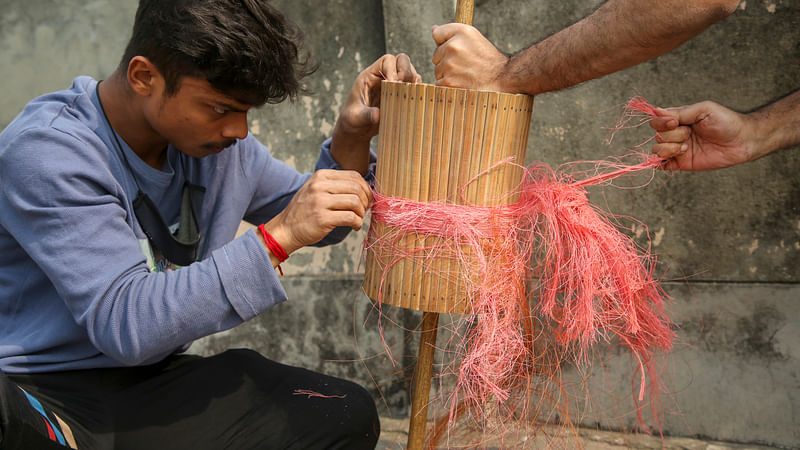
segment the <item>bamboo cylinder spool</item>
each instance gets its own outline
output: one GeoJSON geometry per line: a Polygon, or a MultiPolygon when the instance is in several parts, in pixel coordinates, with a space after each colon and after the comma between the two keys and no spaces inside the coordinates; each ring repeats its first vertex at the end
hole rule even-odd
{"type": "MultiPolygon", "coordinates": [[[[422,84],[413,85],[383,81],[382,85],[381,118],[379,133],[379,160],[376,173],[379,191],[384,195],[421,201],[490,206],[517,199],[504,195],[521,181],[522,170],[506,164],[501,170],[488,171],[497,163],[511,156],[519,164],[523,164],[533,104],[533,97],[448,88],[422,84]]],[[[373,252],[368,252],[363,290],[370,297],[391,305],[424,311],[417,363],[414,371],[411,410],[407,446],[408,450],[421,450],[424,444],[428,405],[439,313],[463,313],[471,310],[462,287],[459,263],[442,258],[425,260],[425,268],[415,259],[401,259],[398,264],[381,265],[373,252]],[[447,276],[453,271],[457,272],[455,277],[447,276]]],[[[456,22],[471,24],[474,5],[473,0],[456,0],[456,22]]],[[[409,252],[429,248],[430,239],[410,236],[401,244],[409,252]]],[[[369,239],[381,238],[391,231],[384,224],[372,223],[369,239]]]]}
{"type": "MultiPolygon", "coordinates": [[[[515,197],[507,195],[521,183],[524,161],[533,106],[532,96],[436,86],[383,81],[382,86],[376,187],[383,195],[427,202],[442,202],[465,205],[494,206],[515,201],[515,197]],[[518,165],[503,164],[491,169],[498,163],[510,158],[518,165]]],[[[406,258],[388,266],[369,251],[366,262],[363,289],[368,296],[385,304],[428,312],[449,313],[471,313],[457,261],[446,258],[406,258]]],[[[430,247],[432,238],[424,239],[408,235],[399,245],[410,252],[430,247]]],[[[371,239],[379,238],[392,231],[384,224],[372,224],[371,239]]]]}

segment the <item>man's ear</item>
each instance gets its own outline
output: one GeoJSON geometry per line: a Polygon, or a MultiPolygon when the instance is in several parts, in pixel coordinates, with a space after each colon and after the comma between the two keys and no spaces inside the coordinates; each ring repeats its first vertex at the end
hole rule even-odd
{"type": "Polygon", "coordinates": [[[150,96],[157,92],[163,91],[164,87],[164,80],[160,73],[153,63],[143,56],[134,56],[129,63],[127,73],[127,80],[132,90],[137,94],[143,96],[150,96]]]}

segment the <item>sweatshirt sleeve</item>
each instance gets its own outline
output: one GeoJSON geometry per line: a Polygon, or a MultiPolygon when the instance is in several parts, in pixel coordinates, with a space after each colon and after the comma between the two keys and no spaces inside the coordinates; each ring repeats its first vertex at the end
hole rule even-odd
{"type": "Polygon", "coordinates": [[[175,271],[151,273],[139,248],[139,241],[134,233],[121,187],[109,169],[108,153],[99,139],[83,138],[51,127],[26,131],[10,142],[0,161],[0,206],[2,226],[24,250],[43,275],[42,286],[30,288],[30,293],[40,295],[51,287],[65,304],[77,324],[85,329],[91,342],[99,351],[124,364],[133,365],[155,362],[193,340],[237,325],[287,298],[266,253],[252,232],[214,250],[210,257],[175,271]]]}

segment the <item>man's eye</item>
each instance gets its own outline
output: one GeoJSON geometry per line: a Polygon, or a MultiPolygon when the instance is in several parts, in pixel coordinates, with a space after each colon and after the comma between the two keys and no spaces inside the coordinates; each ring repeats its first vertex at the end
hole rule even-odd
{"type": "Polygon", "coordinates": [[[220,114],[224,114],[228,111],[227,110],[223,108],[218,106],[214,106],[213,109],[216,113],[220,114]]]}

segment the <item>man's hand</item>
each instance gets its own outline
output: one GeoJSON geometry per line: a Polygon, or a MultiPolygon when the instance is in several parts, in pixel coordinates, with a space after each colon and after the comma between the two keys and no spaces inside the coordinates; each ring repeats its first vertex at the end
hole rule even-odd
{"type": "Polygon", "coordinates": [[[379,123],[379,107],[382,80],[421,83],[421,77],[416,71],[408,56],[402,53],[397,55],[385,55],[361,72],[355,81],[334,128],[331,146],[331,154],[341,168],[355,170],[362,174],[366,173],[369,163],[369,140],[378,133],[379,123]]]}
{"type": "Polygon", "coordinates": [[[301,187],[284,210],[265,225],[266,229],[289,254],[298,249],[318,242],[326,236],[336,227],[346,226],[358,231],[362,226],[364,216],[372,200],[372,193],[368,185],[357,172],[348,170],[319,170],[301,187]]]}
{"type": "Polygon", "coordinates": [[[657,116],[650,120],[650,126],[657,131],[656,142],[652,148],[652,152],[663,158],[669,158],[664,168],[671,170],[697,171],[718,169],[743,163],[754,159],[752,149],[748,148],[748,117],[710,101],[706,101],[692,105],[666,109],[656,108],[657,116]]]}
{"type": "Polygon", "coordinates": [[[437,47],[433,55],[432,61],[435,66],[436,85],[473,89],[507,92],[501,84],[501,75],[508,61],[508,57],[503,54],[475,28],[469,25],[457,23],[452,23],[433,27],[432,34],[437,47]]]}

